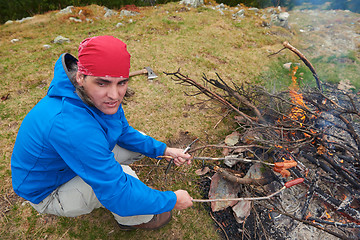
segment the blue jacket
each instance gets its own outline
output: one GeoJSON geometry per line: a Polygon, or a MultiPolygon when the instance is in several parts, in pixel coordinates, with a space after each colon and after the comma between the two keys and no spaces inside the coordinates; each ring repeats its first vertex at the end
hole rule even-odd
{"type": "Polygon", "coordinates": [[[27,115],[24,119],[19,130],[12,155],[11,163],[13,188],[18,195],[36,204],[40,202],[58,187],[78,175],[91,186],[102,205],[109,210],[121,216],[129,216],[147,214],[156,214],[169,211],[176,205],[176,194],[170,190],[164,192],[152,189],[147,186],[139,180],[123,172],[121,165],[116,161],[112,152],[115,144],[127,149],[138,152],[154,158],[163,154],[167,145],[148,136],[143,135],[128,124],[121,106],[115,115],[107,115],[95,108],[87,105],[78,97],[73,86],[68,77],[69,72],[67,62],[78,61],[71,54],[63,54],[55,64],[54,77],[51,83],[47,94],[27,115]]]}

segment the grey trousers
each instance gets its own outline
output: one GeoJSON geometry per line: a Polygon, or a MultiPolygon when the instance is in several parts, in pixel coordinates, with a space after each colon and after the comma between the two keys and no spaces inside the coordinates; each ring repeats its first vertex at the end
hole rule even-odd
{"type": "MultiPolygon", "coordinates": [[[[98,208],[103,207],[101,203],[100,203],[91,187],[78,176],[77,176],[66,183],[60,186],[55,190],[41,202],[38,204],[29,203],[40,213],[44,213],[69,217],[74,217],[89,213],[98,208]]],[[[144,156],[141,154],[127,150],[116,145],[113,151],[115,159],[121,164],[125,173],[137,178],[138,178],[135,172],[127,165],[139,160],[144,156]]],[[[112,213],[115,219],[119,224],[126,225],[136,225],[148,222],[153,218],[153,215],[142,215],[127,217],[122,217],[114,213],[112,213]]]]}

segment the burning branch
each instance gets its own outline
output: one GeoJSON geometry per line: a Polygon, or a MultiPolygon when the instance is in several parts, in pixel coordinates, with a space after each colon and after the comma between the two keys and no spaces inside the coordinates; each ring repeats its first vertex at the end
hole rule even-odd
{"type": "Polygon", "coordinates": [[[286,41],[282,43],[285,48],[287,48],[296,54],[304,63],[310,70],[312,72],[317,84],[319,90],[322,91],[322,89],[320,81],[314,68],[312,65],[302,53],[297,49],[290,44],[288,44],[290,43],[286,41]]]}

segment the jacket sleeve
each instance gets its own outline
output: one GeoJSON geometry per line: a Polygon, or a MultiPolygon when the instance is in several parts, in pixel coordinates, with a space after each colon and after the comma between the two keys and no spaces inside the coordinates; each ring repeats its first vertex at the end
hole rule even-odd
{"type": "Polygon", "coordinates": [[[120,112],[120,118],[122,122],[123,129],[122,130],[122,134],[118,140],[117,144],[120,146],[129,150],[141,153],[149,157],[155,158],[158,156],[162,156],[166,148],[166,144],[159,141],[155,139],[140,132],[129,125],[121,107],[120,112]]]}
{"type": "Polygon", "coordinates": [[[176,196],[174,192],[170,191],[160,191],[152,189],[147,186],[139,180],[123,172],[121,165],[114,159],[114,155],[109,149],[109,145],[104,130],[98,126],[97,120],[87,117],[88,113],[83,109],[69,109],[68,112],[63,112],[58,115],[49,134],[49,139],[53,147],[70,168],[92,187],[97,197],[104,207],[113,212],[121,216],[128,216],[150,214],[157,214],[171,210],[175,206],[176,200],[176,196]],[[72,111],[77,111],[76,118],[70,117],[75,113],[72,111]],[[72,119],[70,123],[68,119],[72,119]]]}

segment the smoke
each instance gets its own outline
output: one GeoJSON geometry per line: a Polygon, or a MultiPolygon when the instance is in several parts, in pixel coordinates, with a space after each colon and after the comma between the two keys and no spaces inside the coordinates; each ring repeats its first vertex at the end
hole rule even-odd
{"type": "Polygon", "coordinates": [[[295,0],[295,4],[298,5],[302,5],[304,3],[309,3],[315,5],[321,5],[329,1],[325,0],[295,0]]]}
{"type": "Polygon", "coordinates": [[[336,9],[345,10],[349,10],[353,12],[357,12],[360,13],[360,1],[358,0],[293,0],[294,5],[299,6],[305,4],[309,5],[310,3],[315,8],[318,6],[326,4],[327,5],[327,9],[331,9],[338,10],[336,9]]]}

